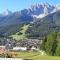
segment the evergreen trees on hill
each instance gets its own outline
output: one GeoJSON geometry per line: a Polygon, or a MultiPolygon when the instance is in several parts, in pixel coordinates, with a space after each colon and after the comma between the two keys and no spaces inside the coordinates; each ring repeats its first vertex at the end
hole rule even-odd
{"type": "Polygon", "coordinates": [[[45,52],[49,55],[53,55],[54,56],[55,55],[60,56],[60,33],[58,32],[59,33],[54,32],[50,34],[46,37],[45,38],[42,44],[42,49],[46,51],[45,52]]]}

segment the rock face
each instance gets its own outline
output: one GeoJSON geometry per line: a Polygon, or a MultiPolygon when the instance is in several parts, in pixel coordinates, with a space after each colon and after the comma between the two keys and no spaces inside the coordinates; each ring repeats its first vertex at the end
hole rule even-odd
{"type": "Polygon", "coordinates": [[[60,10],[58,11],[48,15],[41,19],[37,19],[34,23],[31,24],[31,27],[26,31],[28,32],[26,32],[28,37],[33,38],[37,38],[45,36],[50,33],[56,31],[58,31],[60,28],[60,10]]]}
{"type": "Polygon", "coordinates": [[[35,4],[37,5],[32,5],[30,9],[29,9],[31,14],[34,15],[38,15],[48,12],[49,13],[53,10],[54,10],[55,7],[49,4],[35,4]]]}
{"type": "Polygon", "coordinates": [[[1,15],[6,16],[12,14],[12,12],[7,9],[3,12],[3,14],[1,15]]]}

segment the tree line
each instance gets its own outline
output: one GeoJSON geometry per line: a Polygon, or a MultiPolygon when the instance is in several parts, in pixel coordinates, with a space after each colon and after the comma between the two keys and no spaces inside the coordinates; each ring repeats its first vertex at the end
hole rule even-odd
{"type": "Polygon", "coordinates": [[[54,32],[52,33],[51,33],[44,38],[41,49],[42,49],[49,55],[56,56],[60,56],[60,32],[54,32]]]}

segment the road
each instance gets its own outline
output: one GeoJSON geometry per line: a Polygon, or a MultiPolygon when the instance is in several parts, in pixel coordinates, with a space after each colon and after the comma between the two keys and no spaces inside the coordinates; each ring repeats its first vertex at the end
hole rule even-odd
{"type": "Polygon", "coordinates": [[[21,58],[0,58],[0,60],[24,60],[21,58]]]}

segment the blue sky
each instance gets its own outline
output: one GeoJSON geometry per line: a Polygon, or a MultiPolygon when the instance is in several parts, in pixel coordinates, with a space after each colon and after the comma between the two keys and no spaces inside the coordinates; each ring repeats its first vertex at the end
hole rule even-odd
{"type": "Polygon", "coordinates": [[[52,4],[60,4],[60,0],[0,0],[0,13],[7,9],[8,9],[12,11],[18,11],[23,9],[26,8],[30,7],[32,4],[41,3],[47,3],[45,2],[52,4]]]}

